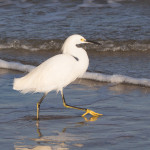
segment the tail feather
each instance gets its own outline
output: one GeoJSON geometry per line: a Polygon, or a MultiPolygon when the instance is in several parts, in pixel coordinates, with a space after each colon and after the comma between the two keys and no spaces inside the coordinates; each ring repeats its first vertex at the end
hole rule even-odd
{"type": "Polygon", "coordinates": [[[13,89],[19,91],[23,93],[34,92],[34,89],[28,88],[27,85],[28,87],[28,82],[26,82],[24,78],[15,78],[14,81],[13,85],[13,89]]]}
{"type": "Polygon", "coordinates": [[[14,90],[20,90],[20,88],[19,79],[15,78],[14,80],[13,87],[14,90]]]}

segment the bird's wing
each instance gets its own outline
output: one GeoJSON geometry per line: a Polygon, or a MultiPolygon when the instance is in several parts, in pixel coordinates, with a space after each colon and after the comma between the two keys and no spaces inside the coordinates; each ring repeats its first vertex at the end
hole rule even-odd
{"type": "Polygon", "coordinates": [[[59,54],[61,55],[57,55],[47,60],[34,69],[29,73],[25,76],[21,78],[17,79],[16,80],[16,86],[18,81],[19,88],[16,88],[19,90],[26,93],[27,92],[48,92],[52,90],[58,90],[58,91],[62,88],[66,86],[77,78],[79,73],[78,72],[77,62],[72,56],[64,54],[59,54]]]}

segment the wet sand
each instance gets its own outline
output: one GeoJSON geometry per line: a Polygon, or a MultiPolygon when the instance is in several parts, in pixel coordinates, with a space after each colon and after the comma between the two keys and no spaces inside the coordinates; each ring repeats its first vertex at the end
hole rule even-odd
{"type": "Polygon", "coordinates": [[[150,88],[119,84],[119,85],[108,83],[104,83],[87,80],[79,80],[65,88],[64,93],[65,94],[67,103],[71,105],[88,108],[104,115],[98,118],[91,118],[90,115],[85,118],[81,118],[83,111],[68,109],[63,107],[60,93],[53,92],[49,93],[45,100],[41,105],[40,120],[38,123],[36,120],[36,104],[42,95],[40,94],[29,94],[23,95],[16,91],[12,90],[12,86],[13,78],[21,76],[22,73],[0,69],[0,128],[1,134],[0,141],[1,149],[8,150],[14,149],[17,150],[26,150],[30,149],[37,150],[54,150],[60,149],[65,150],[72,149],[70,150],[83,149],[106,150],[110,149],[119,150],[133,149],[139,150],[143,149],[148,150],[150,146],[150,116],[149,118],[150,110],[149,108],[150,104],[150,88]]]}

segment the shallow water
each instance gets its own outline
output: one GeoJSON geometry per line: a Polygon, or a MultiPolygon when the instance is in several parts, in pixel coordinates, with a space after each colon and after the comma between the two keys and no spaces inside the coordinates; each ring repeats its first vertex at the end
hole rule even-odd
{"type": "Polygon", "coordinates": [[[50,1],[46,0],[1,0],[0,3],[0,34],[0,69],[0,87],[0,129],[1,133],[0,142],[0,148],[6,150],[26,150],[30,149],[37,150],[54,150],[83,149],[106,150],[110,149],[115,150],[124,150],[129,149],[134,150],[149,150],[150,144],[150,121],[149,117],[150,111],[150,90],[149,86],[150,78],[150,25],[149,0],[104,0],[100,1],[92,0],[66,1],[54,0],[50,1]],[[60,93],[50,92],[41,106],[40,121],[36,122],[36,104],[42,95],[40,94],[29,94],[23,95],[16,91],[12,90],[13,79],[22,76],[34,66],[36,66],[50,57],[59,53],[64,40],[70,35],[75,33],[82,34],[85,38],[100,42],[101,46],[91,44],[83,45],[89,55],[90,63],[88,70],[93,76],[98,73],[104,77],[106,82],[94,78],[95,82],[89,79],[85,80],[81,79],[66,87],[64,91],[67,103],[73,105],[88,108],[104,115],[98,118],[90,118],[90,115],[83,119],[81,116],[83,112],[77,110],[67,109],[63,107],[60,93]],[[120,78],[116,78],[115,82],[109,83],[113,75],[121,75],[126,82],[120,82],[120,78]],[[139,86],[135,81],[142,82],[139,86]]]}
{"type": "Polygon", "coordinates": [[[88,37],[96,39],[98,38],[107,39],[132,39],[136,39],[141,40],[149,38],[150,29],[149,24],[150,20],[149,16],[149,0],[143,0],[145,1],[137,0],[121,0],[117,2],[116,0],[104,0],[100,1],[92,0],[67,1],[55,0],[50,1],[46,0],[42,1],[26,0],[2,0],[0,4],[0,13],[4,15],[0,15],[1,25],[0,31],[2,39],[6,38],[13,39],[57,39],[64,38],[74,33],[77,33],[85,35],[88,37]]]}
{"type": "Polygon", "coordinates": [[[41,95],[39,94],[28,94],[24,95],[12,90],[12,81],[15,75],[17,76],[16,72],[12,72],[4,70],[0,70],[1,73],[0,78],[1,91],[0,100],[1,105],[0,108],[0,125],[1,133],[0,144],[2,148],[6,150],[15,149],[17,150],[36,149],[40,148],[41,150],[58,149],[119,149],[134,149],[138,150],[143,149],[148,150],[150,145],[150,129],[149,125],[150,123],[149,114],[150,112],[149,107],[150,103],[149,99],[150,95],[150,89],[145,87],[133,86],[120,84],[116,85],[108,83],[103,83],[87,80],[80,80],[69,86],[64,90],[67,102],[70,104],[91,109],[95,111],[103,114],[103,116],[98,118],[91,118],[90,122],[90,115],[85,119],[80,117],[83,112],[76,110],[67,109],[63,107],[60,94],[56,94],[55,92],[49,93],[44,102],[42,102],[40,116],[41,118],[39,122],[36,121],[36,103],[41,95]]]}

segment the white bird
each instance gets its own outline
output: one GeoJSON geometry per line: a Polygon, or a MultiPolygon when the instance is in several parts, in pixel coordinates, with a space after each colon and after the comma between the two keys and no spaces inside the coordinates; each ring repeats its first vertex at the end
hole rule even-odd
{"type": "Polygon", "coordinates": [[[63,105],[68,108],[78,109],[86,112],[81,116],[83,117],[88,113],[92,115],[93,116],[98,116],[102,115],[91,110],[84,108],[75,107],[70,105],[66,104],[65,99],[63,92],[63,88],[65,87],[76,79],[82,76],[86,71],[88,67],[89,63],[89,59],[87,54],[85,50],[76,46],[79,44],[91,42],[92,43],[99,44],[99,43],[88,41],[83,37],[80,35],[75,34],[67,38],[64,43],[61,50],[62,50],[62,54],[59,54],[50,58],[38,66],[26,75],[23,77],[14,79],[13,89],[16,90],[20,91],[23,93],[34,92],[32,93],[40,92],[44,93],[43,97],[41,98],[37,104],[37,119],[39,119],[39,117],[40,105],[46,96],[50,91],[55,90],[59,93],[60,90],[63,102],[63,105]]]}

